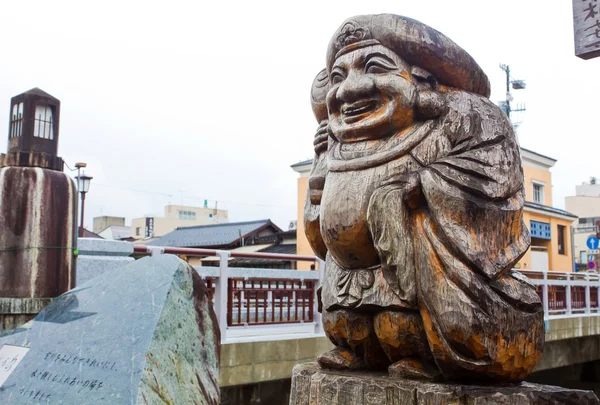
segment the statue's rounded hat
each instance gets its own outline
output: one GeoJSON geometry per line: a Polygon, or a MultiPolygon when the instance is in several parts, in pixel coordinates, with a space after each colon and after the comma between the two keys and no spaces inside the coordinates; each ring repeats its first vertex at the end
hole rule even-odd
{"type": "Polygon", "coordinates": [[[490,91],[490,86],[488,78],[481,68],[467,52],[443,34],[432,28],[418,21],[402,16],[389,14],[355,16],[346,20],[335,33],[330,41],[327,52],[327,69],[330,71],[336,58],[343,54],[368,45],[380,44],[395,52],[410,64],[424,69],[433,74],[439,83],[445,85],[489,97],[490,91]]]}

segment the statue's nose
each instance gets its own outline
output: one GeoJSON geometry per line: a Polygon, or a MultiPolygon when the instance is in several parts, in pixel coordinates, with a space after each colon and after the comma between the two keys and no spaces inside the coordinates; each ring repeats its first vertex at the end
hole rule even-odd
{"type": "Polygon", "coordinates": [[[349,103],[363,99],[370,96],[374,93],[375,87],[372,78],[367,75],[356,72],[351,72],[345,80],[340,85],[337,92],[337,98],[344,103],[349,103]]]}

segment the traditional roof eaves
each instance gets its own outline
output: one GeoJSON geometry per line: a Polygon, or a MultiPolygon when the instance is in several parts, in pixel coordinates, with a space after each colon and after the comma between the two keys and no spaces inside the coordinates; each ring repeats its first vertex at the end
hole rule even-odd
{"type": "Polygon", "coordinates": [[[247,239],[250,235],[258,233],[264,229],[270,227],[274,229],[275,233],[279,233],[283,231],[269,219],[262,219],[264,220],[226,223],[220,224],[201,225],[185,227],[179,227],[173,231],[149,243],[150,246],[187,247],[191,248],[196,247],[226,249],[235,247],[240,237],[236,232],[235,236],[233,233],[237,227],[244,227],[242,237],[247,239]],[[217,231],[220,227],[224,228],[221,233],[217,231]],[[196,234],[195,231],[202,232],[204,234],[196,234]],[[215,230],[214,236],[211,230],[215,230]]]}
{"type": "Polygon", "coordinates": [[[528,211],[542,211],[542,212],[553,216],[560,217],[567,219],[574,220],[579,217],[567,211],[549,206],[537,203],[526,201],[525,204],[525,210],[528,211]]]}
{"type": "Polygon", "coordinates": [[[521,150],[531,153],[543,158],[552,160],[555,162],[558,160],[551,157],[544,155],[526,148],[520,147],[521,150]]]}

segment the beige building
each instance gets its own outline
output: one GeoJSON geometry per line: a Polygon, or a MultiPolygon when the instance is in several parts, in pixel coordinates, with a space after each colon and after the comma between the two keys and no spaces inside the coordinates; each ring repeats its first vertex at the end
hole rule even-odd
{"type": "Polygon", "coordinates": [[[112,226],[125,226],[125,217],[103,216],[98,217],[93,217],[93,233],[99,234],[104,231],[108,228],[112,226]]]}
{"type": "MultiPolygon", "coordinates": [[[[526,149],[521,148],[521,155],[524,174],[524,184],[526,192],[526,201],[524,209],[524,220],[530,231],[532,238],[531,247],[517,264],[516,268],[536,270],[573,271],[573,258],[571,248],[571,234],[570,229],[571,223],[578,218],[569,212],[552,207],[552,185],[550,168],[554,166],[557,160],[526,149]]],[[[304,230],[303,211],[308,185],[308,181],[312,160],[307,160],[291,166],[293,170],[299,173],[298,187],[297,252],[302,255],[314,254],[306,238],[304,230]]]]}
{"type": "Polygon", "coordinates": [[[576,196],[569,196],[565,197],[565,207],[567,210],[572,212],[582,219],[594,217],[600,217],[600,185],[596,178],[591,178],[589,183],[584,183],[581,185],[576,186],[576,196]]]}
{"type": "Polygon", "coordinates": [[[102,216],[100,217],[94,217],[93,221],[94,229],[94,233],[100,237],[107,240],[113,240],[122,241],[131,239],[131,229],[129,226],[125,226],[125,217],[102,216]]]}
{"type": "Polygon", "coordinates": [[[600,185],[596,178],[591,178],[589,183],[576,186],[576,195],[565,197],[565,206],[568,211],[572,212],[578,216],[579,220],[573,223],[573,230],[574,250],[576,255],[576,259],[582,269],[586,268],[586,263],[591,260],[595,262],[597,271],[600,262],[597,250],[590,250],[586,244],[588,237],[597,235],[597,229],[596,224],[600,219],[600,185]]]}
{"type": "Polygon", "coordinates": [[[225,223],[229,222],[227,210],[215,209],[204,207],[195,207],[175,205],[166,205],[164,212],[164,217],[147,216],[133,219],[131,227],[131,237],[142,243],[161,237],[180,227],[188,227],[192,226],[225,223]]]}

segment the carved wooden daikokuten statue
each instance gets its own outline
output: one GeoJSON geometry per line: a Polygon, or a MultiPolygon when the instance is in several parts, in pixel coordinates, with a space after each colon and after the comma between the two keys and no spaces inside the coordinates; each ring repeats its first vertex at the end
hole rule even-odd
{"type": "Polygon", "coordinates": [[[326,260],[321,297],[324,331],[337,348],[318,357],[321,367],[337,369],[389,369],[390,374],[413,378],[501,382],[520,381],[531,373],[541,356],[544,337],[543,310],[534,286],[511,268],[528,249],[531,239],[521,217],[524,200],[523,177],[518,148],[512,127],[504,113],[488,99],[490,89],[487,77],[470,55],[441,33],[417,21],[396,15],[355,16],[342,24],[328,44],[326,69],[313,82],[312,105],[320,125],[315,139],[316,153],[305,211],[306,234],[316,253],[326,260]]]}

